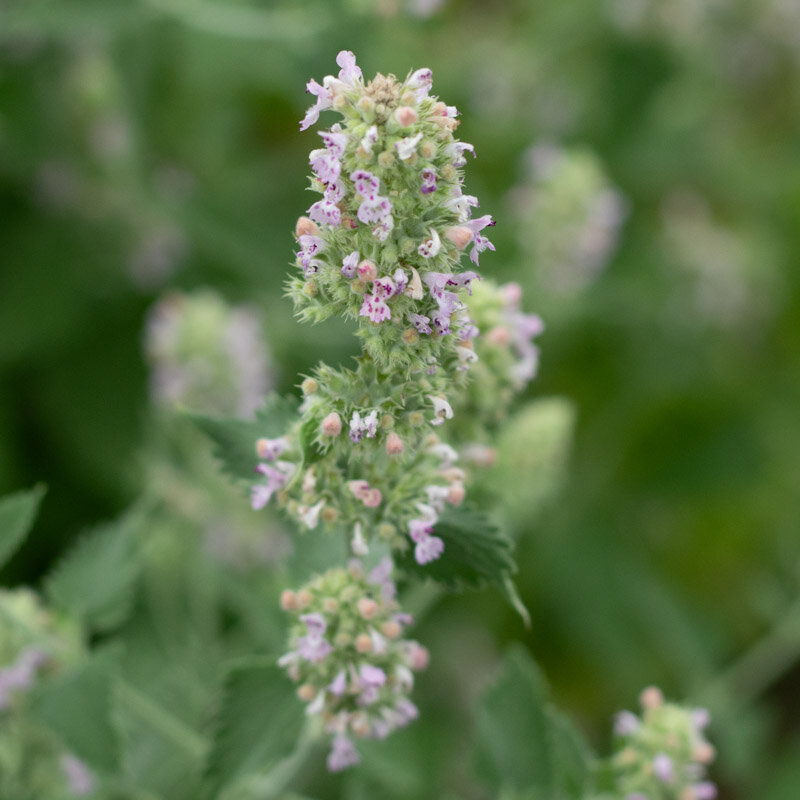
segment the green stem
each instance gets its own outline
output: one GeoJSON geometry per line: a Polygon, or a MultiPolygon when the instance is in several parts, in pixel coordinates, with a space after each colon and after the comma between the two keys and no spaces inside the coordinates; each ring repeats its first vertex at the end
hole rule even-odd
{"type": "Polygon", "coordinates": [[[700,696],[721,697],[735,699],[736,703],[744,705],[761,694],[776,680],[796,663],[800,657],[800,598],[786,609],[785,613],[776,622],[771,630],[706,686],[700,696]]]}
{"type": "Polygon", "coordinates": [[[183,722],[152,701],[127,682],[120,680],[115,685],[116,696],[121,705],[147,723],[156,731],[172,741],[191,756],[199,761],[204,758],[207,748],[206,740],[183,722]]]}
{"type": "Polygon", "coordinates": [[[318,739],[311,724],[307,724],[298,740],[297,746],[291,755],[281,761],[265,774],[250,775],[234,785],[221,796],[220,800],[272,800],[278,798],[284,799],[287,795],[287,789],[291,783],[305,767],[318,739]]]}

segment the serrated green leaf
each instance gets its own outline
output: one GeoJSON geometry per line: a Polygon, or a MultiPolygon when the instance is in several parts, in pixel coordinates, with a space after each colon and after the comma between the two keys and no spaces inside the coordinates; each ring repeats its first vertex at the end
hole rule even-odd
{"type": "Polygon", "coordinates": [[[30,490],[17,492],[6,496],[0,499],[0,569],[6,564],[23,542],[34,522],[42,498],[46,490],[44,486],[39,485],[30,490]]]}
{"type": "Polygon", "coordinates": [[[164,707],[143,694],[127,682],[117,681],[113,688],[112,699],[112,721],[119,736],[123,772],[137,787],[151,791],[154,795],[174,800],[189,800],[195,798],[208,743],[195,730],[164,707]]]}
{"type": "Polygon", "coordinates": [[[515,647],[508,652],[496,681],[485,692],[476,713],[477,743],[476,764],[480,777],[498,793],[505,790],[544,793],[551,792],[554,784],[554,773],[551,757],[550,724],[546,710],[548,695],[546,684],[538,667],[521,647],[515,647]]]}
{"type": "Polygon", "coordinates": [[[45,581],[45,591],[53,605],[78,617],[88,627],[97,631],[106,631],[119,625],[126,619],[132,607],[141,564],[137,550],[137,535],[144,521],[144,514],[140,511],[132,511],[119,520],[100,527],[82,538],[57,565],[45,581]]]}
{"type": "Polygon", "coordinates": [[[402,568],[420,578],[429,578],[450,589],[477,588],[490,584],[506,592],[506,580],[517,569],[512,554],[512,543],[492,520],[484,513],[468,509],[456,508],[445,511],[435,524],[435,535],[444,540],[445,548],[443,555],[438,559],[425,565],[417,564],[411,551],[398,562],[402,568]]]}
{"type": "Polygon", "coordinates": [[[546,711],[550,724],[550,740],[554,771],[554,782],[561,796],[570,800],[582,800],[586,794],[586,790],[590,780],[593,755],[581,733],[575,726],[572,721],[551,705],[546,711]]]}
{"type": "Polygon", "coordinates": [[[317,434],[319,430],[320,422],[316,417],[311,416],[302,423],[299,432],[299,436],[304,464],[312,464],[319,461],[323,454],[316,442],[317,434]]]}
{"type": "Polygon", "coordinates": [[[263,773],[277,764],[294,750],[303,727],[305,716],[302,705],[296,697],[292,686],[281,669],[270,659],[250,659],[231,668],[225,679],[214,740],[207,762],[205,787],[208,797],[217,797],[226,786],[250,774],[263,773]]]}
{"type": "Polygon", "coordinates": [[[258,462],[255,448],[258,438],[276,438],[284,435],[289,427],[297,419],[297,400],[292,397],[281,397],[272,393],[266,398],[262,407],[257,410],[254,420],[228,419],[217,419],[203,415],[188,413],[188,418],[215,443],[213,454],[220,461],[223,471],[236,480],[249,482],[253,480],[255,466],[258,462]]]}
{"type": "Polygon", "coordinates": [[[540,797],[549,800],[580,800],[585,796],[590,776],[592,756],[582,737],[570,720],[551,704],[546,682],[537,665],[521,647],[514,647],[508,653],[496,681],[484,692],[476,716],[477,739],[476,763],[480,776],[502,797],[540,797]]]}
{"type": "Polygon", "coordinates": [[[83,760],[92,768],[104,772],[113,772],[118,765],[118,742],[110,720],[110,691],[114,670],[114,657],[107,653],[92,659],[70,673],[40,684],[31,696],[31,713],[40,722],[55,732],[67,749],[83,760]]]}

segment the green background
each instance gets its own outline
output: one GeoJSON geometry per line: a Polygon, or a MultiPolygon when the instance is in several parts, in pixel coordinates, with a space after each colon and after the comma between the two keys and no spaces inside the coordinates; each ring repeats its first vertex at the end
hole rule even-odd
{"type": "MultiPolygon", "coordinates": [[[[458,716],[467,714],[476,676],[510,640],[523,640],[543,667],[558,700],[602,747],[613,710],[634,704],[640,688],[655,682],[673,697],[717,698],[719,758],[714,774],[725,797],[795,798],[800,779],[800,624],[798,620],[800,472],[800,12],[778,1],[717,3],[590,0],[567,2],[448,2],[426,17],[398,1],[235,3],[177,0],[0,1],[0,492],[46,483],[49,489],[33,536],[1,576],[10,584],[36,582],[84,527],[120,514],[148,483],[149,400],[141,333],[148,308],[166,290],[212,286],[230,301],[259,306],[280,391],[295,391],[296,376],[321,359],[337,364],[357,349],[345,325],[299,326],[282,291],[292,257],[294,221],[307,207],[307,152],[319,144],[315,132],[297,132],[308,101],[304,82],[333,72],[336,51],[353,49],[366,75],[432,67],[435,93],[463,113],[458,135],[478,150],[467,169],[467,188],[498,221],[480,267],[485,275],[523,284],[528,308],[545,318],[540,375],[525,396],[565,396],[575,405],[576,425],[568,480],[549,507],[525,513],[525,476],[517,476],[512,526],[519,535],[519,590],[534,619],[530,631],[490,592],[442,601],[417,633],[443,667],[423,687],[423,697],[458,716]],[[627,215],[608,263],[591,283],[565,294],[543,286],[515,188],[530,185],[525,153],[542,141],[591,153],[626,201],[627,215]]],[[[420,725],[419,742],[437,741],[436,725],[420,725]]]]}

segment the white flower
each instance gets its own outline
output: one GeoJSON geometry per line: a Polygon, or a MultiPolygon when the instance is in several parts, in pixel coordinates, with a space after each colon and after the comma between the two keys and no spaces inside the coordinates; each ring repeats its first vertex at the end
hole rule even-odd
{"type": "Polygon", "coordinates": [[[403,138],[395,143],[395,147],[399,159],[404,161],[407,160],[415,153],[417,145],[422,138],[422,132],[419,132],[416,136],[403,138]]]}
{"type": "Polygon", "coordinates": [[[325,500],[321,500],[312,507],[300,506],[298,510],[300,514],[300,520],[310,529],[316,528],[321,510],[325,504],[325,500]]]}
{"type": "Polygon", "coordinates": [[[452,408],[445,397],[428,395],[427,397],[431,400],[434,410],[434,418],[430,423],[434,425],[441,425],[447,419],[451,419],[453,416],[453,412],[452,408]]]}
{"type": "Polygon", "coordinates": [[[426,239],[418,248],[418,253],[425,258],[431,258],[437,255],[441,248],[441,241],[438,232],[434,229],[430,229],[430,238],[426,239]]]}
{"type": "Polygon", "coordinates": [[[368,547],[363,535],[360,522],[355,524],[353,539],[351,541],[351,549],[356,556],[366,556],[369,552],[368,547]]]}
{"type": "Polygon", "coordinates": [[[366,153],[371,154],[373,145],[377,142],[378,134],[377,126],[373,125],[367,131],[360,141],[360,146],[366,153]]]}
{"type": "Polygon", "coordinates": [[[418,272],[414,267],[410,267],[412,277],[404,291],[404,294],[416,300],[422,299],[424,295],[421,278],[418,272]]]}
{"type": "Polygon", "coordinates": [[[320,691],[316,696],[313,701],[306,706],[305,713],[309,715],[319,714],[324,709],[325,695],[325,691],[320,691]]]}
{"type": "Polygon", "coordinates": [[[443,511],[449,492],[449,488],[445,486],[435,485],[430,485],[424,488],[428,498],[429,503],[439,514],[443,511]]]}
{"type": "Polygon", "coordinates": [[[445,469],[451,466],[458,458],[458,452],[452,447],[446,443],[438,442],[428,449],[428,452],[441,459],[440,469],[445,469]]]}

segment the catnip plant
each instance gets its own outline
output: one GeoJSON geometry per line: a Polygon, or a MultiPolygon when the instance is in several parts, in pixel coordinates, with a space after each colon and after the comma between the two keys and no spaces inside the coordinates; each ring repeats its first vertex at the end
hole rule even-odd
{"type": "MultiPolygon", "coordinates": [[[[476,148],[455,138],[459,112],[431,95],[432,71],[418,68],[404,80],[381,74],[366,82],[352,52],[338,53],[339,74],[306,84],[315,101],[300,124],[307,131],[330,108],[342,118],[320,135],[322,147],[312,149],[310,189],[321,195],[296,222],[297,264],[287,288],[301,319],[316,322],[335,315],[355,321],[363,349],[352,370],[321,365],[301,382],[304,398],[295,421],[280,436],[257,439],[259,480],[251,487],[251,503],[258,510],[274,499],[303,530],[344,533],[349,543],[350,563],[336,566],[298,590],[285,590],[280,602],[292,621],[289,649],[279,662],[299,685],[298,695],[334,738],[327,766],[336,771],[359,761],[353,738],[383,738],[419,715],[410,697],[414,672],[427,666],[428,650],[405,634],[413,619],[398,604],[394,573],[398,561],[422,571],[434,562],[465,558],[465,543],[455,540],[452,554],[440,527],[452,531],[447,512],[464,504],[469,474],[459,459],[458,441],[448,438],[448,424],[461,409],[472,411],[472,428],[502,412],[536,372],[539,352],[531,340],[544,329],[538,316],[522,313],[519,286],[497,287],[485,281],[473,313],[471,295],[481,252],[496,249],[484,232],[495,223],[489,214],[472,217],[479,200],[465,191],[463,169],[476,148]],[[470,389],[470,372],[483,353],[494,400],[470,389]],[[491,326],[483,347],[476,318],[487,319],[491,326]],[[470,269],[460,266],[467,253],[470,269]]],[[[480,553],[467,553],[467,561],[480,561],[480,553]]],[[[481,449],[481,441],[460,442],[481,449]]],[[[459,561],[448,567],[457,575],[459,561]]]]}
{"type": "MultiPolygon", "coordinates": [[[[383,740],[423,715],[413,700],[415,676],[432,661],[426,646],[413,638],[408,587],[423,579],[444,590],[495,586],[525,618],[513,581],[512,541],[476,505],[504,491],[521,495],[503,510],[508,521],[556,492],[572,419],[568,403],[557,398],[529,403],[509,418],[511,404],[537,374],[542,319],[525,311],[518,284],[498,285],[476,273],[492,218],[472,216],[478,199],[465,193],[463,169],[475,148],[456,139],[457,110],[433,98],[430,69],[415,70],[403,81],[379,74],[366,83],[352,53],[343,50],[337,57],[340,72],[306,88],[317,98],[300,125],[306,131],[329,109],[341,115],[311,154],[311,190],[319,194],[295,227],[298,252],[288,290],[302,320],[339,316],[354,323],[363,347],[352,368],[320,366],[302,379],[303,402],[269,395],[251,420],[211,419],[198,411],[248,413],[268,377],[251,319],[210,294],[168,299],[150,317],[148,353],[154,365],[154,406],[160,417],[176,399],[196,407],[191,420],[214,440],[225,470],[246,483],[255,520],[276,505],[299,530],[291,557],[273,535],[223,551],[201,545],[216,512],[237,528],[236,508],[248,512],[246,502],[211,490],[195,436],[175,435],[169,452],[150,456],[156,485],[122,520],[93,532],[64,557],[44,583],[42,599],[28,590],[0,592],[0,794],[4,798],[281,798],[300,777],[319,737],[328,744],[327,768],[336,773],[361,762],[365,739],[383,740]],[[289,622],[282,648],[272,633],[264,598],[274,598],[289,622]]],[[[705,736],[707,710],[668,702],[655,687],[640,694],[641,715],[620,711],[614,723],[615,747],[609,758],[596,757],[573,722],[553,705],[543,676],[525,648],[512,645],[471,709],[467,741],[485,796],[506,800],[554,796],[571,800],[713,800],[717,790],[705,772],[715,753],[705,736]]],[[[38,490],[0,501],[0,568],[24,539],[42,493],[38,490]]],[[[421,773],[425,754],[396,768],[421,773]]],[[[360,797],[356,775],[341,796],[360,797]]]]}

